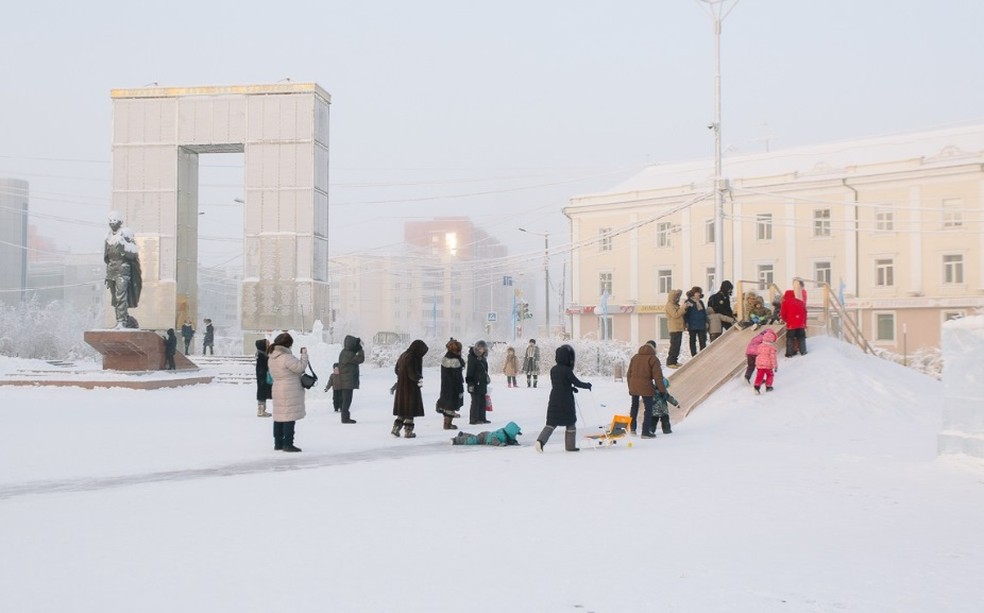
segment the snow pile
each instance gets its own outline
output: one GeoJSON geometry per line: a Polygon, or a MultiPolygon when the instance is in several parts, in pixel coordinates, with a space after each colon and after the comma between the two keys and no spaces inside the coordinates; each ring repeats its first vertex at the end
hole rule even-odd
{"type": "Polygon", "coordinates": [[[943,430],[939,437],[939,450],[941,454],[964,454],[979,459],[984,459],[984,387],[982,383],[982,366],[984,362],[984,316],[976,316],[947,322],[943,327],[943,349],[946,361],[946,369],[944,377],[944,393],[943,430]]]}
{"type": "Polygon", "coordinates": [[[83,341],[83,331],[95,328],[99,319],[99,313],[81,311],[64,301],[55,301],[41,306],[36,297],[30,301],[14,307],[0,305],[0,355],[36,359],[95,359],[98,354],[83,341]]]}
{"type": "MultiPolygon", "coordinates": [[[[11,563],[0,576],[0,611],[255,611],[564,612],[727,611],[739,613],[806,611],[978,612],[984,597],[984,532],[978,529],[984,497],[980,474],[935,461],[943,384],[829,338],[814,338],[809,355],[780,361],[774,392],[757,396],[740,378],[727,383],[667,436],[567,454],[557,434],[539,455],[531,444],[543,423],[549,387],[509,389],[498,367],[493,368],[493,429],[515,420],[524,430],[519,448],[453,447],[433,410],[418,420],[416,440],[390,437],[392,368],[366,368],[352,408],[357,425],[342,425],[321,388],[308,393],[308,417],[297,424],[300,455],[273,452],[270,420],[256,418],[252,386],[218,384],[161,391],[4,388],[3,422],[10,435],[0,447],[0,523],[6,526],[0,544],[11,563]]],[[[628,409],[626,383],[588,375],[595,391],[577,394],[582,435],[628,409]]],[[[318,371],[327,370],[337,346],[308,343],[318,371]]],[[[431,408],[438,393],[436,368],[425,374],[424,405],[431,408]]]]}

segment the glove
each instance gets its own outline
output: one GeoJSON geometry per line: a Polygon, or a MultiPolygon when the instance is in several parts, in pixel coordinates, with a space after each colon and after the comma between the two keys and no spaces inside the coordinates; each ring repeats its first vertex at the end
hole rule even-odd
{"type": "Polygon", "coordinates": [[[420,387],[423,387],[423,379],[419,379],[417,384],[419,388],[420,387]]]}
{"type": "Polygon", "coordinates": [[[577,387],[572,387],[572,389],[573,393],[577,394],[579,391],[577,387]]]}
{"type": "Polygon", "coordinates": [[[468,386],[467,389],[469,394],[473,394],[475,391],[475,390],[474,386],[468,386]]]}
{"type": "Polygon", "coordinates": [[[666,395],[666,401],[676,407],[679,407],[680,405],[679,401],[674,397],[668,393],[666,395]]]}
{"type": "Polygon", "coordinates": [[[590,382],[586,384],[586,389],[589,391],[593,390],[592,389],[592,385],[590,382]]]}

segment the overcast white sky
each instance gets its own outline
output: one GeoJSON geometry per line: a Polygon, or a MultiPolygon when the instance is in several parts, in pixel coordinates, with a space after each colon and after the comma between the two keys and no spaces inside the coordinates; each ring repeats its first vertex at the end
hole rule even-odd
{"type": "MultiPolygon", "coordinates": [[[[63,247],[84,252],[99,252],[109,206],[111,87],[174,86],[316,81],[332,94],[332,248],[333,254],[399,242],[402,219],[466,214],[516,251],[540,249],[542,240],[516,231],[518,225],[549,231],[561,242],[568,226],[560,211],[570,195],[603,191],[647,163],[710,158],[713,148],[713,38],[710,18],[697,0],[529,1],[504,0],[483,4],[443,1],[204,1],[64,3],[45,1],[5,3],[0,55],[0,175],[30,180],[33,223],[63,247]]],[[[976,0],[741,0],[723,25],[724,142],[740,154],[764,150],[766,136],[772,149],[948,126],[984,119],[984,4],[976,0]]],[[[237,157],[203,158],[203,235],[218,236],[239,224],[236,207],[226,205],[241,192],[237,157]]],[[[217,242],[202,253],[228,251],[230,244],[217,242]]]]}

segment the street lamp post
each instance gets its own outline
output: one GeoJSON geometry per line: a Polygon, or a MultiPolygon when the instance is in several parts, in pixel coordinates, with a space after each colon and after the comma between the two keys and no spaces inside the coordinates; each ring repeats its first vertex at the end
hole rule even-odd
{"type": "Polygon", "coordinates": [[[517,228],[523,232],[532,234],[544,237],[544,265],[545,287],[545,316],[546,334],[549,339],[550,335],[550,300],[549,263],[549,232],[533,232],[523,228],[517,228]]]}
{"type": "Polygon", "coordinates": [[[715,174],[714,181],[715,203],[714,237],[715,241],[715,284],[718,288],[724,276],[724,193],[725,187],[722,175],[721,108],[721,53],[720,40],[722,23],[740,0],[697,0],[707,5],[708,13],[712,17],[715,39],[715,120],[709,127],[715,134],[715,174]],[[725,7],[731,2],[730,9],[725,7]]]}

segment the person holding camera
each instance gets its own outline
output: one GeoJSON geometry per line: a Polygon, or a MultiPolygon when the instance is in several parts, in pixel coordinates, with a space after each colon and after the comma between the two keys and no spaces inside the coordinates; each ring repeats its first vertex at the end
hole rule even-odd
{"type": "Polygon", "coordinates": [[[268,351],[268,368],[274,383],[272,388],[274,449],[289,452],[298,452],[302,450],[294,445],[295,423],[306,416],[305,403],[305,389],[301,383],[301,377],[308,368],[309,360],[306,346],[300,349],[300,358],[295,357],[291,350],[294,341],[291,335],[285,332],[275,338],[268,351]]]}

